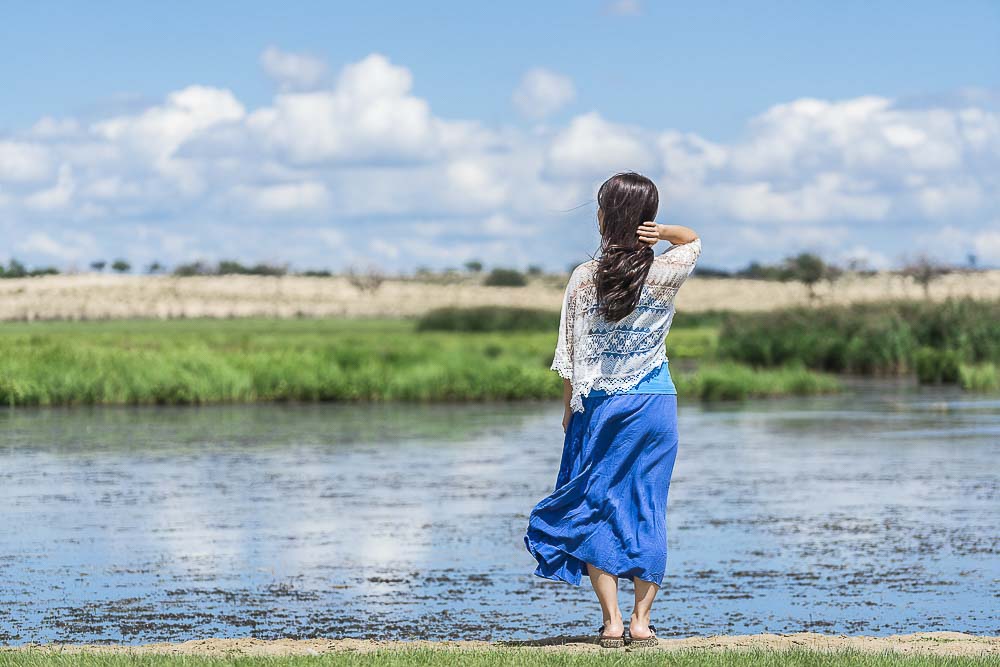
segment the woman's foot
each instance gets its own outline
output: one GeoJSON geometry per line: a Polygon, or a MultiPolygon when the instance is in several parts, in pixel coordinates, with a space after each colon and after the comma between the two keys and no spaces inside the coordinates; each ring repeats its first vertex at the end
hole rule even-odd
{"type": "Polygon", "coordinates": [[[630,619],[628,638],[630,646],[640,647],[645,646],[652,646],[658,644],[655,632],[655,628],[649,621],[649,617],[641,618],[633,613],[630,619]]]}
{"type": "Polygon", "coordinates": [[[605,619],[603,624],[598,631],[598,643],[604,648],[619,648],[623,647],[625,643],[624,634],[624,627],[622,619],[605,619]]]}
{"type": "Polygon", "coordinates": [[[624,632],[624,627],[623,620],[620,618],[616,620],[612,620],[604,619],[602,627],[602,634],[606,636],[621,636],[624,632]]]}

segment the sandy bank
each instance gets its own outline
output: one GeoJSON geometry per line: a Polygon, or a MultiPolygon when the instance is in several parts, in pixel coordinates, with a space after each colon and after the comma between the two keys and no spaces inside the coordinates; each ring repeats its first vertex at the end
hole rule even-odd
{"type": "MultiPolygon", "coordinates": [[[[443,650],[463,649],[468,650],[526,648],[536,650],[578,653],[607,651],[590,642],[589,637],[557,637],[538,641],[516,642],[455,641],[382,641],[351,639],[322,639],[302,640],[212,639],[194,640],[181,643],[162,643],[137,646],[52,644],[48,645],[30,645],[7,650],[22,651],[46,651],[99,653],[231,656],[273,656],[312,655],[343,652],[368,652],[384,649],[431,648],[443,650]]],[[[807,633],[696,637],[662,640],[655,650],[666,652],[684,650],[780,650],[803,649],[822,651],[855,650],[870,653],[887,651],[908,654],[969,656],[1000,655],[1000,637],[985,637],[953,632],[928,632],[884,637],[840,636],[807,633]]]]}
{"type": "MultiPolygon", "coordinates": [[[[345,278],[234,276],[192,277],[83,274],[0,280],[0,320],[225,317],[413,317],[443,306],[519,306],[555,310],[560,308],[563,286],[557,278],[541,279],[521,288],[485,287],[471,280],[449,285],[403,280],[388,280],[375,291],[361,291],[345,278]]],[[[694,276],[677,297],[678,309],[692,312],[710,310],[766,310],[811,303],[803,284],[737,279],[702,278],[694,276]]],[[[833,283],[823,282],[816,287],[818,305],[924,298],[923,288],[909,278],[888,274],[869,276],[848,275],[833,283]]],[[[1000,298],[1000,270],[973,274],[953,273],[942,277],[931,284],[930,295],[934,301],[951,297],[1000,298]]]]}

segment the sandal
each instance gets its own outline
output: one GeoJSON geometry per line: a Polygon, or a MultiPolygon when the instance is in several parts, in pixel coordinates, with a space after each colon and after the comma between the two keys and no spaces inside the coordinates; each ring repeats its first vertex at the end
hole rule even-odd
{"type": "Polygon", "coordinates": [[[656,630],[654,625],[650,624],[649,626],[650,635],[648,638],[638,639],[633,639],[630,633],[628,634],[627,645],[631,647],[639,648],[656,646],[658,644],[658,640],[656,636],[656,630]]]}
{"type": "Polygon", "coordinates": [[[602,625],[598,630],[598,643],[603,648],[623,648],[625,645],[625,634],[624,631],[620,637],[610,637],[603,634],[605,625],[602,625]]]}

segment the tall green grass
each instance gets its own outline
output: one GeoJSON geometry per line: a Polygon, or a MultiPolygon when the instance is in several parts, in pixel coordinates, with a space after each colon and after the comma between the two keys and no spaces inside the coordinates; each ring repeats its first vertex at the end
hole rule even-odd
{"type": "Polygon", "coordinates": [[[559,324],[560,313],[548,310],[521,308],[501,308],[485,306],[484,307],[466,308],[451,307],[432,310],[417,320],[417,331],[487,332],[504,331],[530,331],[555,332],[559,324]]]}
{"type": "Polygon", "coordinates": [[[0,339],[0,403],[11,405],[122,404],[175,404],[266,401],[472,400],[546,398],[559,394],[560,380],[548,369],[553,347],[551,336],[518,333],[477,335],[425,333],[414,335],[412,323],[376,322],[363,324],[330,320],[295,321],[217,320],[213,321],[50,324],[9,325],[0,339]]]}
{"type": "Polygon", "coordinates": [[[794,395],[813,395],[839,392],[843,386],[835,376],[813,372],[800,366],[794,366],[769,369],[756,369],[733,362],[701,364],[696,371],[688,373],[672,373],[679,395],[698,396],[702,400],[741,400],[751,398],[764,398],[794,395]]]}
{"type": "MultiPolygon", "coordinates": [[[[563,381],[550,369],[556,334],[514,331],[479,333],[417,332],[413,322],[381,320],[177,320],[169,321],[51,322],[6,324],[0,327],[0,405],[161,404],[273,401],[468,401],[559,398],[563,381]]],[[[758,373],[734,365],[705,368],[678,381],[690,398],[739,398],[812,392],[831,389],[834,381],[799,370],[758,373]]],[[[714,329],[698,328],[671,332],[667,350],[673,360],[708,355],[714,345],[714,329]]]]}
{"type": "Polygon", "coordinates": [[[959,364],[1000,362],[1000,301],[985,302],[965,299],[941,303],[897,302],[816,309],[799,308],[760,314],[733,314],[726,318],[719,335],[718,352],[721,357],[757,366],[778,366],[796,362],[817,370],[875,375],[890,375],[917,372],[923,382],[957,381],[959,364]]]}
{"type": "MultiPolygon", "coordinates": [[[[559,325],[560,315],[559,311],[525,308],[484,306],[468,308],[458,307],[449,307],[432,310],[417,320],[417,331],[483,332],[492,331],[531,331],[554,332],[559,325]]],[[[671,330],[698,328],[715,331],[728,315],[725,311],[707,311],[696,313],[685,313],[675,319],[671,330]]]]}
{"type": "Polygon", "coordinates": [[[958,369],[958,382],[962,388],[969,391],[984,392],[1000,392],[1000,367],[992,362],[982,364],[961,364],[958,369]]]}

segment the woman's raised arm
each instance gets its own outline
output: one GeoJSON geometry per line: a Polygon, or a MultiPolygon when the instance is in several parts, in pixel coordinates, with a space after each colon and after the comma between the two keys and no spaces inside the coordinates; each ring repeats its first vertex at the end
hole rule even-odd
{"type": "Polygon", "coordinates": [[[674,245],[681,245],[693,242],[699,238],[697,233],[693,230],[687,227],[678,225],[668,225],[660,224],[650,221],[642,223],[638,229],[638,234],[640,241],[652,245],[661,240],[667,241],[674,245]]]}

